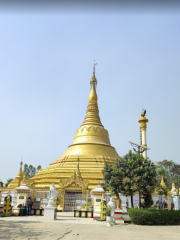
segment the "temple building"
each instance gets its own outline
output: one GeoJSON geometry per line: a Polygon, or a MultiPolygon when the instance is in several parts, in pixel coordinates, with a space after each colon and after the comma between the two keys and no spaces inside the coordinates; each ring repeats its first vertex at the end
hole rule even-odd
{"type": "Polygon", "coordinates": [[[73,143],[69,146],[63,155],[51,163],[48,168],[40,170],[32,180],[34,180],[37,189],[43,188],[46,186],[50,186],[53,182],[58,189],[60,179],[67,179],[71,177],[75,169],[79,168],[81,176],[83,180],[88,180],[89,184],[87,189],[91,190],[97,186],[99,180],[103,180],[102,170],[105,162],[113,163],[119,156],[116,151],[114,147],[112,147],[110,143],[108,131],[104,127],[101,122],[99,115],[98,103],[97,102],[98,99],[96,91],[97,80],[95,74],[95,66],[94,64],[93,75],[90,81],[91,88],[89,96],[89,100],[88,104],[85,118],[80,128],[76,130],[74,139],[73,143]]]}
{"type": "MultiPolygon", "coordinates": [[[[120,158],[114,147],[111,146],[108,132],[102,124],[100,119],[98,105],[97,101],[98,99],[96,91],[97,80],[95,74],[95,65],[94,63],[93,75],[90,81],[91,88],[89,96],[89,100],[88,104],[85,118],[80,128],[76,130],[74,139],[73,143],[69,146],[63,155],[54,161],[46,168],[41,170],[32,178],[27,180],[26,182],[28,186],[35,189],[39,191],[44,191],[54,183],[57,190],[58,190],[60,199],[59,203],[63,208],[65,195],[68,190],[69,193],[78,191],[79,192],[85,193],[89,192],[93,189],[98,185],[98,181],[102,182],[103,178],[102,171],[105,162],[112,163],[116,160],[120,158]]],[[[22,169],[20,169],[20,172],[16,178],[8,187],[9,188],[14,187],[15,180],[18,184],[19,179],[22,178],[22,169]]]]}
{"type": "MultiPolygon", "coordinates": [[[[26,186],[32,197],[33,201],[40,198],[42,200],[47,199],[47,192],[54,182],[57,191],[56,206],[59,211],[73,211],[75,206],[74,204],[79,198],[78,194],[82,195],[82,202],[85,206],[86,202],[85,199],[89,200],[90,196],[88,196],[91,191],[96,193],[97,197],[101,193],[99,189],[104,190],[99,186],[103,181],[103,176],[102,172],[105,162],[113,164],[116,160],[120,158],[114,147],[111,145],[108,132],[101,123],[98,106],[98,99],[96,91],[97,81],[95,74],[95,65],[94,63],[93,75],[90,81],[91,88],[89,98],[85,119],[81,125],[76,131],[73,143],[69,146],[63,155],[55,160],[46,168],[41,170],[33,177],[29,179],[26,173],[23,174],[22,169],[22,162],[21,162],[19,171],[15,179],[10,183],[6,189],[0,189],[0,198],[2,195],[2,200],[7,195],[7,191],[11,191],[15,207],[17,200],[17,191],[22,190],[21,186],[26,186]]],[[[140,124],[140,144],[134,144],[143,150],[142,155],[147,159],[147,147],[146,132],[148,119],[145,117],[146,113],[146,110],[142,110],[141,117],[138,121],[140,124]]],[[[126,197],[122,195],[117,194],[114,196],[117,206],[117,211],[122,209],[122,201],[126,202],[126,197]]],[[[171,196],[176,190],[173,182],[171,193],[169,190],[168,196],[171,196]]],[[[160,185],[166,187],[162,175],[160,185]]],[[[159,191],[155,190],[151,195],[157,195],[159,191]]],[[[136,194],[136,200],[139,200],[139,195],[136,194]]]]}

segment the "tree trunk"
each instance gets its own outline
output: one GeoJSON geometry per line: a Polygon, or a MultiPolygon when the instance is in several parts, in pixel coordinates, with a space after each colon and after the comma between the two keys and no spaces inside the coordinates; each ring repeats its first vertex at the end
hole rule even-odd
{"type": "Polygon", "coordinates": [[[139,190],[139,208],[141,208],[141,194],[139,190]]]}
{"type": "Polygon", "coordinates": [[[133,193],[131,196],[131,207],[134,208],[133,201],[133,193]]]}
{"type": "Polygon", "coordinates": [[[121,209],[122,208],[121,205],[121,200],[118,193],[114,194],[116,195],[117,205],[117,209],[121,209]]]}

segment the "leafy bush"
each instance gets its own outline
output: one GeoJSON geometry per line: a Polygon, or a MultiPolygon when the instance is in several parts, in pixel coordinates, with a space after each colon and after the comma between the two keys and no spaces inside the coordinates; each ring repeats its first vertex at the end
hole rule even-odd
{"type": "Polygon", "coordinates": [[[176,210],[167,210],[169,211],[164,210],[142,209],[138,209],[130,208],[131,209],[128,209],[129,218],[130,217],[132,222],[139,225],[179,225],[180,223],[180,210],[174,211],[176,210]]]}

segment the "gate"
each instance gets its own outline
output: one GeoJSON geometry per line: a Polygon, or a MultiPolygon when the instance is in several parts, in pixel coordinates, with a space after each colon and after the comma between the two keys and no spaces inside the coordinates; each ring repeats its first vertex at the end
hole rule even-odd
{"type": "Polygon", "coordinates": [[[82,200],[82,192],[76,192],[70,191],[66,191],[65,194],[65,202],[64,211],[67,212],[71,212],[75,210],[76,208],[76,200],[82,200]]]}

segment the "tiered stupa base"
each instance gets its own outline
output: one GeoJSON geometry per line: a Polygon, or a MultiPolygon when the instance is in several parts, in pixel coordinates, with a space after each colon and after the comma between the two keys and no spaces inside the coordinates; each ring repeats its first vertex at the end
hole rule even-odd
{"type": "Polygon", "coordinates": [[[54,167],[49,167],[45,169],[40,170],[33,179],[35,181],[35,185],[36,189],[42,189],[52,185],[52,183],[55,183],[55,187],[59,190],[59,185],[60,179],[67,179],[71,177],[74,171],[77,167],[77,162],[79,158],[79,169],[83,180],[88,180],[89,184],[88,186],[88,190],[92,190],[98,185],[98,181],[99,179],[102,183],[103,178],[102,171],[105,162],[112,163],[117,159],[103,156],[105,157],[91,156],[79,156],[75,155],[67,158],[62,163],[57,165],[54,167]]]}

